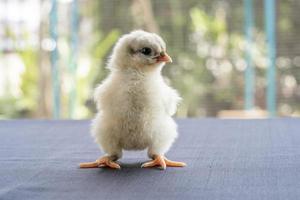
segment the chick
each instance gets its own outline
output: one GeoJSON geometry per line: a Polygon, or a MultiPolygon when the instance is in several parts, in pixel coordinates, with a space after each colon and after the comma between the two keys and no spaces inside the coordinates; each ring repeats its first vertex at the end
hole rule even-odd
{"type": "Polygon", "coordinates": [[[122,150],[148,150],[148,155],[152,160],[143,164],[142,167],[153,167],[157,166],[165,170],[167,166],[174,167],[184,167],[185,163],[168,160],[164,155],[170,148],[177,136],[177,126],[171,116],[175,114],[177,105],[181,99],[176,91],[167,85],[163,79],[161,71],[165,63],[172,62],[171,58],[166,52],[166,45],[162,38],[156,34],[138,30],[122,36],[118,41],[113,50],[107,66],[110,70],[108,77],[96,88],[94,98],[97,105],[98,112],[92,123],[91,129],[92,135],[97,143],[106,155],[93,162],[80,164],[80,168],[105,167],[119,169],[120,165],[115,161],[122,157],[122,150]]]}

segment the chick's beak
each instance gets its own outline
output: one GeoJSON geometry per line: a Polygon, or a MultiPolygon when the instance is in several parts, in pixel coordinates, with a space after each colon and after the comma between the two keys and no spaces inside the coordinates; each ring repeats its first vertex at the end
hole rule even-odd
{"type": "Polygon", "coordinates": [[[166,53],[165,52],[161,52],[159,56],[157,58],[157,62],[162,62],[171,63],[172,62],[172,58],[166,53]]]}

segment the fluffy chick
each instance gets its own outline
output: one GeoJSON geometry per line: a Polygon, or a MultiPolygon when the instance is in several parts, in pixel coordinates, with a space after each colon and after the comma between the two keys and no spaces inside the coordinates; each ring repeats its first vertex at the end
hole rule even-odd
{"type": "Polygon", "coordinates": [[[97,105],[98,112],[92,123],[91,131],[94,138],[106,155],[91,163],[81,163],[80,167],[85,168],[106,166],[112,168],[120,168],[119,164],[114,161],[122,157],[122,150],[141,150],[148,149],[148,155],[152,160],[143,164],[142,167],[151,167],[158,166],[164,169],[168,166],[177,167],[185,166],[185,163],[167,160],[164,155],[169,149],[177,136],[177,126],[171,116],[176,112],[177,105],[180,100],[178,93],[164,82],[161,71],[166,62],[172,61],[166,52],[166,45],[162,38],[156,34],[138,30],[125,35],[120,38],[114,48],[107,66],[110,70],[108,77],[96,88],[94,98],[97,105]]]}

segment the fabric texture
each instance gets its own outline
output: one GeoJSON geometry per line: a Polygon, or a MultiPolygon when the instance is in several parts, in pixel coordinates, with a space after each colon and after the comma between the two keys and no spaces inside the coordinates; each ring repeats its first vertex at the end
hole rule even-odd
{"type": "Polygon", "coordinates": [[[169,159],[186,162],[188,166],[184,168],[168,168],[164,171],[157,169],[143,169],[139,166],[148,159],[145,151],[141,152],[124,152],[123,157],[120,161],[122,170],[99,169],[79,169],[78,164],[82,162],[94,161],[102,154],[90,136],[89,131],[90,121],[34,121],[28,120],[6,121],[0,121],[0,200],[45,200],[62,199],[66,200],[99,199],[180,199],[227,200],[278,199],[291,200],[300,199],[300,119],[233,120],[203,119],[178,119],[179,137],[167,155],[169,159]]]}

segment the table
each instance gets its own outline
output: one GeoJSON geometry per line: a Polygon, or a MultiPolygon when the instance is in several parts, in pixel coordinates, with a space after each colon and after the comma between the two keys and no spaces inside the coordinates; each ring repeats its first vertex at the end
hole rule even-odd
{"type": "Polygon", "coordinates": [[[193,119],[178,119],[180,136],[167,155],[171,159],[187,162],[188,166],[184,168],[169,168],[164,171],[157,169],[144,169],[140,168],[141,163],[147,160],[146,152],[125,152],[124,156],[120,161],[122,170],[100,169],[78,169],[79,162],[92,161],[99,157],[101,153],[89,134],[89,127],[90,121],[54,120],[24,120],[0,121],[0,200],[45,200],[62,199],[66,200],[101,199],[185,199],[199,199],[210,200],[235,199],[244,200],[257,199],[261,200],[266,199],[300,199],[300,119],[285,118],[285,119],[245,120],[193,119]]]}

